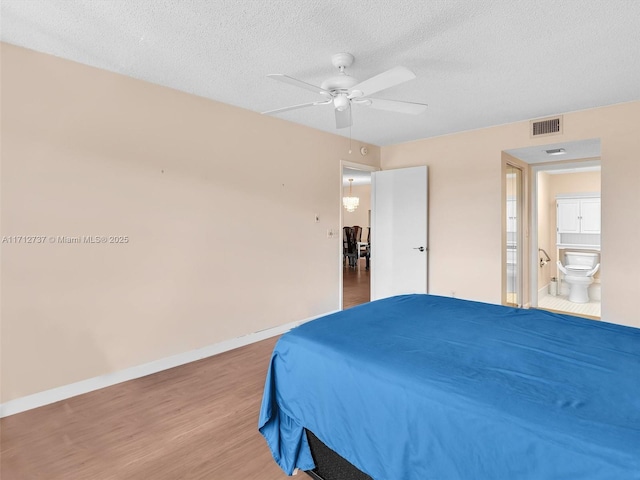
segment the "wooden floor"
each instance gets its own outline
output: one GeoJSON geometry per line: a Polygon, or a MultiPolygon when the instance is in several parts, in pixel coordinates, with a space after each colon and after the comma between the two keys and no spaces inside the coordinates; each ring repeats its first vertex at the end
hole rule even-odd
{"type": "Polygon", "coordinates": [[[344,309],[368,302],[370,301],[370,271],[365,269],[365,259],[361,258],[356,268],[352,268],[348,266],[343,266],[343,307],[344,309]]]}
{"type": "MultiPolygon", "coordinates": [[[[59,480],[196,480],[282,480],[288,478],[274,462],[263,438],[256,429],[265,375],[276,338],[257,343],[186,365],[5,418],[0,421],[0,479],[5,480],[29,480],[34,479],[59,480]]],[[[309,478],[304,474],[298,474],[300,479],[309,478]]]]}
{"type": "MultiPolygon", "coordinates": [[[[127,382],[5,418],[0,420],[0,479],[5,480],[45,479],[50,480],[205,480],[283,480],[288,478],[274,462],[263,438],[256,429],[265,376],[273,347],[277,339],[273,338],[186,365],[127,382]]],[[[369,301],[370,277],[362,258],[358,268],[345,267],[343,271],[343,305],[347,308],[369,301]]],[[[301,473],[297,478],[310,478],[301,473]]]]}

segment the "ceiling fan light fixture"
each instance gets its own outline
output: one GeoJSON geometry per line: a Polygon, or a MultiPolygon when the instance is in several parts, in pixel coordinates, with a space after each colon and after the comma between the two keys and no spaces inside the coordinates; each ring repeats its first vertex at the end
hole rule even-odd
{"type": "Polygon", "coordinates": [[[347,109],[349,105],[349,100],[346,95],[340,94],[341,95],[337,95],[334,99],[334,104],[335,108],[339,111],[343,111],[347,109]]]}

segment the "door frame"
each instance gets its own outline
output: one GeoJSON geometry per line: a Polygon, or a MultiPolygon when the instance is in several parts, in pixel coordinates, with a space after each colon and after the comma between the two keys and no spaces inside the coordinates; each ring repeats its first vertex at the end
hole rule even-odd
{"type": "MultiPolygon", "coordinates": [[[[339,226],[338,257],[338,262],[339,280],[338,284],[339,292],[339,310],[343,310],[343,276],[342,272],[343,266],[343,247],[342,243],[343,227],[343,211],[344,209],[342,200],[343,194],[343,171],[345,167],[353,169],[371,172],[380,171],[381,168],[373,166],[340,159],[340,177],[339,218],[339,226]]],[[[373,186],[371,186],[371,195],[373,195],[373,186]]],[[[371,205],[371,209],[373,210],[373,205],[371,205]]]]}
{"type": "Polygon", "coordinates": [[[518,224],[518,243],[517,262],[519,274],[518,278],[519,308],[530,308],[530,299],[527,294],[529,289],[529,278],[530,224],[530,194],[529,190],[530,168],[529,164],[502,151],[501,186],[501,251],[501,305],[507,305],[507,253],[507,222],[506,218],[507,206],[506,193],[507,189],[506,176],[508,166],[516,168],[521,171],[521,180],[519,197],[518,224]]]}

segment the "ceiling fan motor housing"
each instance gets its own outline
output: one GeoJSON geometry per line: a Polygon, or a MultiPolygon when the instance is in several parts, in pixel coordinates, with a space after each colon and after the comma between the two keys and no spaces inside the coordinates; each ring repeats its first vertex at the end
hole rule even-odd
{"type": "Polygon", "coordinates": [[[321,86],[322,89],[327,90],[333,93],[335,91],[336,93],[341,92],[346,93],[349,89],[358,84],[358,80],[348,75],[344,74],[342,74],[335,76],[331,77],[323,82],[321,86]]]}
{"type": "Polygon", "coordinates": [[[344,69],[352,65],[354,60],[354,56],[348,53],[343,52],[343,53],[334,54],[332,57],[332,64],[340,70],[340,74],[329,78],[321,84],[321,88],[330,92],[335,95],[341,93],[347,93],[349,89],[358,84],[358,80],[348,75],[344,71],[344,69]]]}

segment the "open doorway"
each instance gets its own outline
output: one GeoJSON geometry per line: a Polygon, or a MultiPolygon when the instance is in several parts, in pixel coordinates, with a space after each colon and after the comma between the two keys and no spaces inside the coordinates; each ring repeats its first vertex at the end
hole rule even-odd
{"type": "Polygon", "coordinates": [[[600,197],[601,188],[600,139],[591,139],[580,141],[510,150],[509,154],[530,164],[532,182],[531,213],[529,298],[532,307],[599,319],[601,310],[601,220],[600,197]]]}
{"type": "Polygon", "coordinates": [[[342,245],[342,308],[346,309],[370,301],[370,244],[371,222],[371,173],[376,169],[369,166],[343,162],[341,179],[342,183],[341,221],[342,245]],[[346,198],[352,199],[350,205],[346,198]]]}

